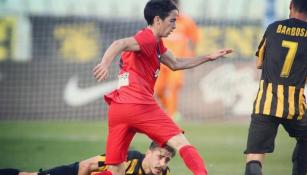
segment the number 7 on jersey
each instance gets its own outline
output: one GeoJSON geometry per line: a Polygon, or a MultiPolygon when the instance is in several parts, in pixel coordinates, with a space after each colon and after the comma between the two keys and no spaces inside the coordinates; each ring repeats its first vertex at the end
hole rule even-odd
{"type": "Polygon", "coordinates": [[[294,59],[297,51],[298,45],[298,43],[296,42],[283,40],[282,43],[282,47],[288,48],[288,50],[282,70],[280,76],[281,77],[287,78],[288,77],[291,70],[294,59]]]}

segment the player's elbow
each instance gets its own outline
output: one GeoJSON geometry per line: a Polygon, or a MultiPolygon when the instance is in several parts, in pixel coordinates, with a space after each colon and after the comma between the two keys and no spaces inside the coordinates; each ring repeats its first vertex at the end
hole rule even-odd
{"type": "Polygon", "coordinates": [[[173,71],[179,70],[180,68],[179,62],[175,59],[171,59],[170,57],[165,57],[167,58],[162,58],[162,63],[167,66],[167,67],[173,71]]]}
{"type": "Polygon", "coordinates": [[[263,59],[258,57],[256,61],[256,68],[258,69],[262,69],[263,61],[263,59]]]}
{"type": "Polygon", "coordinates": [[[180,70],[180,66],[179,68],[178,64],[170,64],[168,67],[173,71],[175,71],[180,70]]]}
{"type": "Polygon", "coordinates": [[[262,65],[257,65],[256,68],[258,69],[262,69],[262,65]]]}
{"type": "Polygon", "coordinates": [[[256,65],[257,70],[258,69],[262,69],[262,62],[257,62],[256,65]]]}

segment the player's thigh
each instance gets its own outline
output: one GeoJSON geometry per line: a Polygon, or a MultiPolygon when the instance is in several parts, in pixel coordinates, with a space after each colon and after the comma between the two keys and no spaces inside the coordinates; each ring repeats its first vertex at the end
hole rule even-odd
{"type": "Polygon", "coordinates": [[[107,157],[106,160],[107,164],[118,164],[125,160],[128,150],[130,144],[136,132],[131,126],[130,128],[131,117],[135,116],[136,115],[134,105],[130,104],[124,104],[112,103],[109,108],[108,117],[108,136],[107,140],[106,153],[107,157]]]}
{"type": "Polygon", "coordinates": [[[133,125],[136,129],[137,131],[145,134],[153,140],[160,145],[164,145],[170,138],[183,132],[167,114],[156,104],[153,104],[149,105],[145,105],[144,108],[146,108],[143,113],[135,117],[133,121],[134,121],[134,125],[133,125]]]}
{"type": "Polygon", "coordinates": [[[288,133],[290,137],[293,137],[307,139],[307,115],[305,115],[302,120],[285,120],[282,124],[285,129],[288,133]]]}
{"type": "Polygon", "coordinates": [[[136,132],[136,131],[125,124],[120,124],[122,125],[112,126],[114,127],[109,127],[106,149],[106,163],[109,164],[117,164],[121,163],[126,160],[126,154],[127,156],[129,146],[136,132]]]}
{"type": "Polygon", "coordinates": [[[172,137],[167,141],[167,145],[172,147],[173,148],[177,149],[175,150],[179,150],[183,147],[187,145],[190,145],[189,141],[187,139],[184,135],[185,134],[181,133],[179,134],[178,134],[172,137]]]}
{"type": "Polygon", "coordinates": [[[274,151],[274,143],[276,135],[278,130],[279,122],[275,117],[270,116],[253,114],[251,118],[251,120],[248,135],[247,143],[247,147],[244,153],[247,154],[255,153],[260,154],[265,153],[269,153],[274,151]]]}

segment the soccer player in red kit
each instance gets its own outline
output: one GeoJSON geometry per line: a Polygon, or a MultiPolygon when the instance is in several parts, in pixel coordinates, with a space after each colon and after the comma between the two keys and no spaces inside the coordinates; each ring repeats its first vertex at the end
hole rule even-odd
{"type": "Polygon", "coordinates": [[[105,174],[124,175],[125,168],[123,163],[126,159],[129,146],[136,132],[145,134],[157,143],[162,146],[167,144],[177,150],[188,168],[192,171],[194,175],[208,175],[204,162],[195,148],[191,145],[183,134],[182,131],[172,120],[159,106],[154,98],[154,86],[159,73],[160,63],[164,64],[174,71],[179,70],[192,68],[206,62],[215,60],[233,51],[229,49],[223,49],[215,53],[205,56],[196,57],[188,59],[182,58],[175,58],[172,53],[165,48],[161,39],[162,37],[166,37],[176,28],[176,18],[178,15],[178,8],[169,0],[150,0],[146,5],[144,11],[144,15],[149,27],[142,29],[133,36],[114,41],[106,51],[101,61],[93,70],[94,77],[99,81],[106,79],[108,75],[108,68],[112,61],[117,55],[121,54],[120,71],[118,75],[119,81],[117,89],[105,96],[105,100],[109,104],[108,115],[108,134],[106,150],[106,162],[109,166],[109,170],[105,174]]]}

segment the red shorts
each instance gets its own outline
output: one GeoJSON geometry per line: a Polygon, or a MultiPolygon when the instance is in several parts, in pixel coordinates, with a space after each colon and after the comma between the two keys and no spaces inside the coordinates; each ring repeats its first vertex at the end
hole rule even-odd
{"type": "Polygon", "coordinates": [[[106,164],[117,164],[121,163],[126,160],[128,149],[131,142],[134,136],[137,132],[146,134],[150,138],[158,144],[162,146],[172,137],[183,132],[164,111],[156,104],[121,104],[113,102],[109,105],[108,118],[108,134],[106,150],[106,164]]]}

